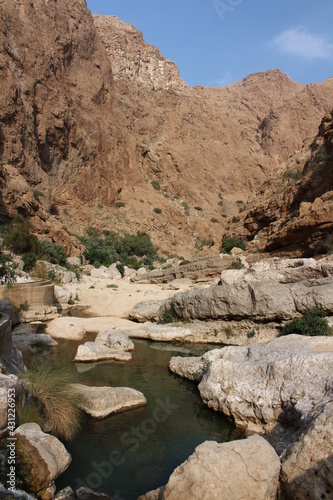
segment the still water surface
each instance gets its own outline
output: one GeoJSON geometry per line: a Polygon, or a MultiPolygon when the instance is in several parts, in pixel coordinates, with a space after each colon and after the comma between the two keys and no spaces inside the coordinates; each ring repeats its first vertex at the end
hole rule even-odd
{"type": "MultiPolygon", "coordinates": [[[[180,355],[200,355],[216,346],[173,345],[142,340],[136,340],[132,361],[126,363],[112,362],[97,364],[89,370],[89,364],[78,364],[81,383],[89,385],[131,387],[143,392],[149,403],[145,406],[112,415],[102,420],[86,418],[82,430],[72,443],[64,443],[72,456],[72,463],[65,473],[57,481],[57,490],[69,485],[74,489],[83,485],[107,493],[116,499],[127,500],[137,499],[139,495],[165,484],[173,470],[191,455],[197,445],[207,440],[222,442],[243,437],[226,418],[210,409],[202,402],[196,384],[173,375],[167,368],[171,356],[180,355]]],[[[76,350],[77,342],[62,342],[53,354],[62,362],[67,361],[71,364],[76,350]]]]}

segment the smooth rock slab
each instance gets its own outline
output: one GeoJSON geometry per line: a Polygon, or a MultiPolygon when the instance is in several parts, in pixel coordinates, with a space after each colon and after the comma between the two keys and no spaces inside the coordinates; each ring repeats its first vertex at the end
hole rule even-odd
{"type": "Polygon", "coordinates": [[[120,349],[112,349],[100,343],[96,342],[87,342],[79,346],[78,347],[77,352],[73,361],[80,362],[102,361],[105,360],[128,361],[132,359],[132,355],[131,354],[120,349]]]}
{"type": "Polygon", "coordinates": [[[62,443],[55,437],[49,434],[44,433],[38,425],[34,423],[28,423],[17,428],[14,434],[17,439],[16,446],[16,453],[20,461],[21,467],[28,487],[43,500],[49,500],[54,497],[55,489],[54,480],[67,469],[71,461],[71,456],[67,451],[62,443]]]}
{"type": "Polygon", "coordinates": [[[110,348],[120,349],[124,351],[129,351],[134,350],[135,347],[133,343],[130,339],[128,335],[122,332],[109,330],[100,331],[94,341],[105,345],[110,348]]]}
{"type": "Polygon", "coordinates": [[[188,460],[175,469],[168,482],[162,500],[178,500],[182,499],[201,500],[275,500],[277,491],[280,468],[280,461],[275,451],[265,439],[259,436],[252,436],[244,440],[239,440],[220,444],[213,441],[208,441],[198,446],[188,460]]]}
{"type": "Polygon", "coordinates": [[[75,389],[82,398],[80,405],[81,409],[92,417],[95,418],[104,418],[113,413],[127,410],[147,404],[147,401],[145,397],[141,392],[131,388],[121,387],[97,387],[87,386],[80,384],[74,384],[75,389]]]}

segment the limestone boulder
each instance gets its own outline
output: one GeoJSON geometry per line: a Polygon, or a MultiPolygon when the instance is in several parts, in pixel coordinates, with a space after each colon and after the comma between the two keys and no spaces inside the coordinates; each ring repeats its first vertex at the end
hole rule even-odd
{"type": "Polygon", "coordinates": [[[199,385],[200,394],[207,405],[233,418],[238,426],[248,432],[260,432],[271,430],[277,422],[299,425],[323,398],[332,393],[333,387],[333,337],[305,337],[297,335],[276,338],[268,343],[237,347],[227,347],[208,352],[202,358],[208,366],[199,385]]]}
{"type": "Polygon", "coordinates": [[[96,337],[95,342],[103,344],[109,348],[114,349],[119,349],[125,351],[129,351],[134,350],[134,345],[127,334],[119,331],[109,330],[105,330],[98,333],[96,337]]]}
{"type": "Polygon", "coordinates": [[[329,398],[316,406],[309,416],[308,421],[302,430],[298,439],[287,448],[282,455],[281,484],[282,488],[287,494],[289,498],[294,498],[298,500],[332,498],[333,494],[333,401],[332,395],[329,398]]]}
{"type": "Polygon", "coordinates": [[[67,290],[59,286],[55,285],[54,288],[54,294],[56,302],[60,304],[67,304],[71,302],[73,296],[73,292],[69,290],[67,290]]]}
{"type": "Polygon", "coordinates": [[[0,314],[4,314],[8,316],[11,321],[13,326],[17,324],[19,320],[18,321],[18,316],[12,304],[9,300],[0,300],[0,314]]]}
{"type": "Polygon", "coordinates": [[[166,308],[168,307],[169,301],[168,299],[164,300],[157,300],[143,301],[138,303],[134,307],[129,313],[128,318],[133,321],[143,323],[147,321],[151,321],[155,322],[160,320],[166,308]]]}
{"type": "Polygon", "coordinates": [[[113,262],[109,267],[103,266],[98,267],[100,268],[96,268],[92,267],[90,270],[90,276],[93,278],[105,278],[114,279],[118,280],[122,278],[121,274],[117,268],[117,264],[113,262]]]}
{"type": "Polygon", "coordinates": [[[333,278],[329,277],[316,281],[304,281],[297,283],[283,283],[268,281],[255,281],[248,283],[241,281],[231,285],[213,286],[206,289],[176,293],[171,300],[171,305],[178,317],[182,319],[199,320],[219,319],[223,320],[234,319],[251,319],[255,321],[278,321],[290,319],[299,313],[303,313],[308,309],[314,307],[320,307],[328,313],[333,313],[333,278]]]}
{"type": "Polygon", "coordinates": [[[33,352],[38,349],[57,346],[58,344],[52,337],[47,334],[41,333],[36,333],[34,329],[31,325],[23,323],[14,328],[12,336],[13,345],[22,352],[33,352]]]}
{"type": "Polygon", "coordinates": [[[0,433],[4,432],[7,428],[8,408],[8,395],[15,399],[15,406],[20,403],[21,403],[26,399],[28,395],[27,390],[24,384],[15,377],[13,376],[0,375],[0,433]]]}
{"type": "Polygon", "coordinates": [[[9,316],[3,312],[0,317],[0,372],[7,375],[12,374],[17,375],[24,370],[24,364],[22,354],[20,350],[16,348],[13,343],[12,334],[12,323],[9,316]]]}
{"type": "Polygon", "coordinates": [[[77,352],[75,356],[74,361],[79,362],[90,362],[108,360],[124,361],[128,361],[132,359],[132,355],[128,352],[124,352],[123,350],[116,348],[110,348],[100,343],[96,342],[90,342],[90,341],[78,346],[77,352]]]}
{"type": "Polygon", "coordinates": [[[198,382],[200,382],[208,366],[208,364],[203,357],[186,357],[179,356],[175,357],[172,357],[169,364],[169,369],[174,373],[184,378],[198,382]]]}
{"type": "Polygon", "coordinates": [[[52,500],[56,489],[54,483],[55,479],[66,470],[71,461],[71,456],[67,451],[63,444],[55,437],[49,434],[44,433],[36,423],[28,423],[17,428],[14,434],[17,439],[16,444],[16,454],[20,461],[21,472],[24,476],[29,489],[42,500],[52,500]]]}
{"type": "Polygon", "coordinates": [[[182,498],[190,498],[194,500],[230,499],[237,500],[275,500],[277,493],[280,464],[279,458],[270,444],[263,438],[259,436],[252,436],[244,440],[239,440],[220,444],[209,440],[198,446],[188,460],[175,469],[168,482],[162,500],[178,500],[182,498]]]}
{"type": "Polygon", "coordinates": [[[221,274],[221,279],[224,284],[232,285],[243,281],[248,283],[266,281],[284,283],[294,283],[307,280],[333,276],[333,260],[332,255],[319,260],[312,258],[297,258],[293,259],[273,258],[263,259],[246,266],[243,258],[242,261],[244,268],[240,270],[224,270],[221,274]]]}
{"type": "Polygon", "coordinates": [[[104,418],[112,413],[119,412],[144,405],[148,402],[145,397],[141,392],[131,388],[123,387],[93,387],[80,384],[74,384],[75,389],[81,398],[80,407],[84,412],[97,419],[104,418]]]}

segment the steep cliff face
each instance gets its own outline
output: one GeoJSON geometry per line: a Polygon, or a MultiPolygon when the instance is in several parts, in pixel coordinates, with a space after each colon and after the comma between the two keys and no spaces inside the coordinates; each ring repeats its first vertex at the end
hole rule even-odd
{"type": "Polygon", "coordinates": [[[0,7],[0,70],[1,87],[0,106],[1,174],[3,203],[1,209],[2,214],[11,216],[17,211],[35,218],[34,226],[43,232],[52,231],[55,226],[62,232],[60,221],[49,216],[57,215],[61,206],[87,204],[102,200],[109,205],[113,202],[127,165],[127,159],[119,117],[112,111],[113,97],[113,86],[111,66],[101,42],[95,31],[91,15],[84,1],[54,0],[2,0],[0,7]]]}
{"type": "Polygon", "coordinates": [[[188,256],[204,247],[205,251],[216,251],[212,244],[219,243],[229,217],[236,216],[251,194],[267,180],[272,183],[280,171],[284,170],[289,157],[302,148],[304,140],[314,137],[321,118],[332,108],[333,78],[318,85],[303,85],[296,83],[277,70],[251,75],[241,82],[222,88],[190,87],[183,82],[174,63],[165,59],[158,49],[145,43],[140,32],[114,17],[91,16],[84,0],[2,0],[0,4],[0,80],[2,92],[0,98],[0,182],[1,188],[0,217],[9,219],[18,211],[31,218],[35,232],[64,245],[72,252],[80,251],[79,242],[68,233],[80,234],[89,224],[103,229],[135,231],[139,229],[150,233],[153,241],[162,249],[188,256]]]}
{"type": "Polygon", "coordinates": [[[264,184],[246,209],[229,224],[228,231],[233,234],[241,235],[250,241],[250,247],[255,250],[274,252],[285,254],[290,253],[311,256],[333,250],[333,232],[333,111],[325,115],[320,124],[318,133],[313,141],[307,141],[301,150],[289,158],[286,169],[282,172],[273,183],[264,184]]]}

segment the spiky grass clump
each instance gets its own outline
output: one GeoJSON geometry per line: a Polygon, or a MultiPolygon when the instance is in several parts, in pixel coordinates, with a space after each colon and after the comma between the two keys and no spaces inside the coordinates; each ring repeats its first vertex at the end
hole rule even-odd
{"type": "Polygon", "coordinates": [[[70,368],[58,366],[53,362],[47,361],[43,361],[34,369],[23,374],[22,377],[25,381],[27,385],[36,407],[40,409],[41,415],[46,427],[57,437],[67,440],[72,440],[80,428],[82,413],[78,406],[79,398],[72,384],[78,380],[75,374],[70,368]]]}
{"type": "Polygon", "coordinates": [[[41,413],[41,409],[37,403],[31,402],[26,402],[21,405],[17,405],[16,410],[18,422],[18,425],[22,425],[26,423],[34,423],[38,424],[42,428],[44,428],[45,424],[41,413]]]}

